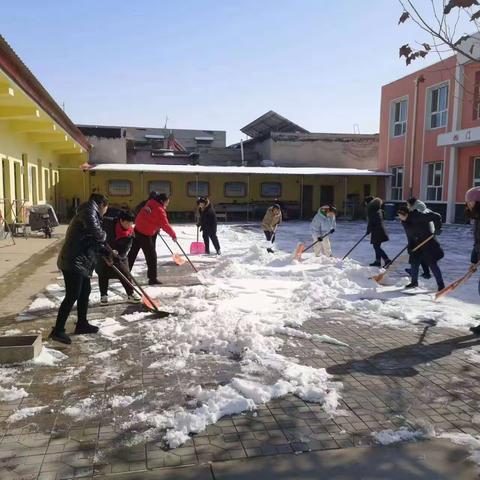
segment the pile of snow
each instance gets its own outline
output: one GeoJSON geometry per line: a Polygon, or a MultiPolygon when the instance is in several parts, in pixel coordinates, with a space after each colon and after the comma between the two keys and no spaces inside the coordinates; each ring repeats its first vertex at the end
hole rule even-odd
{"type": "Polygon", "coordinates": [[[54,366],[68,358],[68,356],[57,350],[49,348],[43,346],[41,353],[29,363],[36,365],[49,366],[54,366]]]}
{"type": "Polygon", "coordinates": [[[0,401],[10,402],[14,401],[19,400],[28,396],[28,393],[22,388],[18,388],[13,386],[6,388],[0,386],[0,401]]]}
{"type": "Polygon", "coordinates": [[[425,437],[425,432],[418,430],[411,430],[405,427],[402,427],[397,430],[388,429],[378,432],[373,433],[374,438],[382,445],[389,445],[395,443],[418,440],[425,437]]]}
{"type": "Polygon", "coordinates": [[[19,421],[31,416],[33,416],[49,407],[45,406],[39,406],[37,407],[28,407],[20,409],[15,412],[7,418],[7,422],[11,423],[19,421]]]}
{"type": "Polygon", "coordinates": [[[35,299],[30,305],[27,309],[28,312],[34,312],[44,310],[52,309],[56,307],[55,303],[51,300],[43,296],[40,296],[35,299]]]}

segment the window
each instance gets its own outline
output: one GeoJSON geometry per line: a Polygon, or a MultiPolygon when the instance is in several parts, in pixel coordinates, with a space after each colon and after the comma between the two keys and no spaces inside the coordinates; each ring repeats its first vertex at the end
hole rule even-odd
{"type": "Polygon", "coordinates": [[[474,159],[474,167],[473,182],[473,187],[480,186],[480,157],[478,157],[474,159]]]}
{"type": "Polygon", "coordinates": [[[282,194],[282,184],[278,182],[265,182],[261,183],[261,191],[260,193],[262,197],[277,198],[281,196],[282,194]]]}
{"type": "Polygon", "coordinates": [[[224,193],[225,197],[245,197],[246,193],[247,187],[245,182],[226,182],[224,185],[224,193]]]}
{"type": "Polygon", "coordinates": [[[128,196],[132,194],[132,185],[131,181],[127,180],[108,180],[108,194],[112,196],[128,196]]]}
{"type": "Polygon", "coordinates": [[[208,197],[209,195],[209,182],[203,181],[189,181],[191,182],[187,182],[187,195],[190,197],[197,197],[201,196],[208,197]]]}
{"type": "Polygon", "coordinates": [[[402,200],[403,196],[403,167],[393,167],[391,170],[392,175],[391,180],[391,200],[402,200]]]}
{"type": "Polygon", "coordinates": [[[473,120],[476,120],[480,118],[480,71],[477,71],[475,74],[474,90],[473,99],[473,120]]]}
{"type": "Polygon", "coordinates": [[[430,98],[429,103],[430,107],[429,112],[430,112],[429,123],[431,129],[442,127],[445,127],[447,124],[448,110],[448,85],[444,85],[430,90],[430,98]]]}
{"type": "Polygon", "coordinates": [[[148,191],[150,192],[155,191],[159,193],[164,193],[169,196],[171,195],[171,182],[169,181],[164,181],[158,180],[160,181],[150,181],[148,184],[148,191]]]}
{"type": "Polygon", "coordinates": [[[442,201],[443,183],[443,162],[437,162],[435,163],[431,163],[426,165],[427,172],[426,199],[428,201],[442,201]]]}
{"type": "Polygon", "coordinates": [[[407,120],[407,100],[403,99],[394,103],[392,107],[392,116],[393,122],[392,133],[393,137],[403,136],[406,132],[407,120]]]}

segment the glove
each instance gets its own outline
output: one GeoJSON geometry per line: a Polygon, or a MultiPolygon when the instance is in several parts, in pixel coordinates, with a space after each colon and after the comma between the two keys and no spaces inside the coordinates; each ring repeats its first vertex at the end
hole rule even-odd
{"type": "Polygon", "coordinates": [[[175,236],[173,236],[172,239],[174,242],[177,242],[177,237],[175,236]]]}
{"type": "Polygon", "coordinates": [[[317,240],[318,242],[322,242],[323,241],[323,237],[318,237],[317,240]]]}
{"type": "Polygon", "coordinates": [[[471,273],[472,272],[476,272],[478,268],[476,264],[472,263],[472,264],[469,269],[471,273]]]}
{"type": "Polygon", "coordinates": [[[336,229],[332,228],[329,233],[332,234],[336,231],[334,230],[336,229]]]}
{"type": "Polygon", "coordinates": [[[112,257],[114,258],[118,258],[119,256],[118,251],[116,250],[112,250],[112,257]]]}

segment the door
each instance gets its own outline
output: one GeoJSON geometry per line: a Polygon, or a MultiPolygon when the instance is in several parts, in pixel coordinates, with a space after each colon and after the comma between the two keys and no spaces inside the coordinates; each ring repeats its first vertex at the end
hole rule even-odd
{"type": "Polygon", "coordinates": [[[304,185],[302,191],[302,218],[311,218],[313,211],[313,186],[309,185],[304,185]]]}
{"type": "Polygon", "coordinates": [[[335,196],[334,191],[334,186],[330,185],[322,185],[320,188],[320,206],[327,205],[333,205],[335,196]]]}

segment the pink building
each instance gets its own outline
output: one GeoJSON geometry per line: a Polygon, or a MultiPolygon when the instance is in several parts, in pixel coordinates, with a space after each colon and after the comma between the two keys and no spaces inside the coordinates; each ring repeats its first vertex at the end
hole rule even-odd
{"type": "Polygon", "coordinates": [[[382,87],[380,134],[379,145],[379,169],[392,174],[384,192],[386,201],[402,203],[413,196],[423,200],[431,209],[441,213],[447,222],[464,222],[464,196],[467,189],[480,184],[480,63],[468,61],[461,55],[456,55],[386,85],[382,87]]]}

